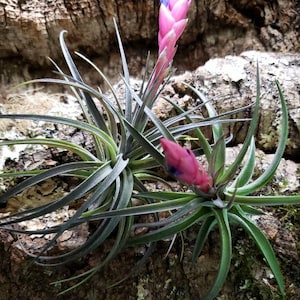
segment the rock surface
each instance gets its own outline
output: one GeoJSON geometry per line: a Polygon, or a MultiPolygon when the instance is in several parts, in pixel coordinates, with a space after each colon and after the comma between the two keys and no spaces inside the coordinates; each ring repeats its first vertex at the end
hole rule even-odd
{"type": "MultiPolygon", "coordinates": [[[[251,51],[247,51],[238,56],[227,56],[223,58],[212,58],[194,71],[188,71],[181,75],[172,77],[163,94],[185,109],[189,109],[199,104],[199,100],[184,83],[190,84],[204,94],[207,100],[212,101],[218,113],[224,113],[254,103],[256,98],[257,62],[259,67],[261,96],[260,119],[256,134],[257,146],[266,152],[275,152],[281,131],[281,107],[279,93],[276,84],[277,79],[287,102],[289,117],[289,135],[285,154],[298,162],[300,158],[300,91],[299,87],[300,75],[300,54],[285,54],[251,51]]],[[[249,122],[224,123],[225,133],[233,135],[232,144],[236,145],[243,142],[247,132],[249,122]]],[[[176,112],[169,103],[161,98],[154,107],[154,112],[164,120],[176,112]]],[[[251,118],[251,108],[234,115],[233,118],[251,118]]],[[[211,136],[211,132],[205,129],[207,137],[211,136]]],[[[205,110],[199,113],[205,116],[205,110]]]]}

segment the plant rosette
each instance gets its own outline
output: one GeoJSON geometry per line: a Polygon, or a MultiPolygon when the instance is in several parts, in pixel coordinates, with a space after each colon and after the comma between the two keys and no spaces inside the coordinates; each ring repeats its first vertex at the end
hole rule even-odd
{"type": "Polygon", "coordinates": [[[43,266],[58,266],[85,256],[100,246],[113,234],[114,239],[109,253],[100,264],[81,274],[55,283],[78,280],[72,287],[60,293],[64,293],[78,286],[104,267],[127,246],[148,245],[148,249],[136,268],[149,257],[157,241],[171,239],[171,247],[176,237],[195,224],[200,225],[195,242],[192,257],[194,261],[199,256],[210,233],[215,227],[219,231],[221,248],[219,269],[214,282],[204,299],[215,299],[228,276],[232,253],[231,227],[241,226],[256,243],[275,277],[281,294],[285,295],[284,280],[271,244],[259,228],[252,220],[252,215],[261,214],[254,206],[287,205],[300,204],[300,195],[290,196],[251,196],[269,183],[275,173],[284,152],[288,134],[288,114],[285,99],[278,82],[276,82],[282,111],[281,136],[272,162],[258,178],[252,178],[255,167],[255,147],[254,134],[258,123],[261,97],[259,74],[257,67],[256,98],[251,119],[232,119],[231,116],[244,109],[243,107],[223,114],[218,114],[209,100],[199,91],[192,86],[186,85],[202,103],[187,111],[166,98],[178,114],[162,121],[153,113],[152,108],[170,76],[171,64],[176,51],[176,44],[187,23],[186,17],[191,1],[183,0],[161,1],[159,15],[159,55],[153,70],[148,77],[149,60],[146,65],[146,70],[139,92],[132,89],[126,59],[119,32],[115,21],[116,32],[123,68],[123,77],[125,88],[125,106],[121,104],[112,85],[98,67],[86,57],[76,52],[77,56],[91,66],[105,82],[114,98],[110,99],[99,89],[85,84],[64,41],[64,31],[59,35],[60,45],[70,73],[66,74],[54,63],[58,79],[49,78],[34,80],[26,83],[50,83],[65,86],[71,90],[81,107],[85,120],[81,121],[59,116],[28,114],[1,114],[0,119],[24,119],[65,125],[87,133],[93,137],[94,150],[90,151],[72,142],[53,138],[32,138],[1,140],[0,145],[40,145],[68,150],[79,157],[80,161],[69,162],[44,170],[26,170],[19,172],[0,173],[0,177],[29,177],[2,194],[0,198],[0,203],[6,203],[8,199],[48,179],[69,176],[80,178],[80,183],[69,192],[45,204],[9,215],[0,219],[1,228],[17,233],[51,235],[51,239],[38,254],[27,253],[35,258],[36,263],[43,266]],[[66,231],[91,221],[98,225],[81,245],[65,253],[52,256],[46,253],[66,231]],[[86,198],[71,216],[62,223],[38,230],[18,230],[12,225],[38,218],[62,209],[82,197],[86,198]],[[230,165],[226,166],[225,156],[226,144],[231,139],[224,135],[222,124],[238,121],[250,122],[249,129],[239,153],[230,165]],[[148,181],[170,186],[160,171],[164,167],[173,177],[188,187],[188,191],[148,191],[147,186],[148,181]],[[184,136],[192,136],[197,148],[191,149],[181,146],[176,142],[184,136]],[[214,141],[210,144],[202,132],[202,127],[211,127],[214,141]],[[204,154],[209,168],[200,165],[195,156],[200,153],[204,154]],[[153,215],[152,222],[141,223],[139,216],[153,215]],[[195,112],[200,109],[206,109],[208,117],[204,118],[195,112]],[[132,234],[140,228],[149,228],[137,235],[132,234]],[[163,212],[165,218],[159,218],[163,212]],[[102,109],[98,110],[99,103],[102,109]]]}

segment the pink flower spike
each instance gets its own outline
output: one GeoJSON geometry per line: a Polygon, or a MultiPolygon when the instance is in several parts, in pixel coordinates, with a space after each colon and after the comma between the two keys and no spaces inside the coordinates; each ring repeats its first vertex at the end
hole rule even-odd
{"type": "Polygon", "coordinates": [[[170,173],[181,181],[190,185],[194,185],[199,187],[203,192],[208,192],[213,183],[210,175],[202,168],[200,166],[194,154],[191,150],[182,147],[176,143],[168,140],[163,137],[160,141],[161,144],[166,157],[167,168],[170,173]]]}
{"type": "MultiPolygon", "coordinates": [[[[186,26],[187,21],[186,17],[189,7],[191,3],[191,0],[160,0],[161,3],[159,11],[159,24],[158,43],[159,49],[158,54],[160,55],[166,48],[166,54],[167,62],[163,64],[165,70],[161,70],[155,69],[149,85],[149,88],[153,90],[150,92],[154,94],[157,89],[167,75],[168,71],[176,52],[177,48],[176,44],[178,40],[182,34],[186,26]],[[154,82],[155,84],[155,92],[153,89],[154,82]]],[[[158,64],[161,66],[162,64],[158,64]]]]}
{"type": "Polygon", "coordinates": [[[171,13],[175,21],[179,21],[185,18],[187,18],[186,17],[189,7],[188,1],[184,0],[180,0],[175,3],[175,4],[171,9],[171,13]]]}
{"type": "Polygon", "coordinates": [[[187,23],[187,19],[182,19],[184,20],[179,21],[174,24],[173,28],[174,32],[175,30],[176,36],[177,41],[178,39],[182,34],[185,28],[187,23]]]}
{"type": "Polygon", "coordinates": [[[172,10],[174,6],[178,1],[179,0],[169,0],[168,2],[170,3],[168,5],[170,10],[172,10]]]}
{"type": "Polygon", "coordinates": [[[160,7],[159,16],[159,33],[163,36],[165,35],[171,30],[175,23],[175,20],[170,12],[165,5],[161,5],[160,7]]]}
{"type": "MultiPolygon", "coordinates": [[[[176,34],[174,30],[172,30],[160,40],[159,51],[160,54],[166,47],[168,50],[168,52],[173,48],[175,47],[177,39],[176,38],[176,34]]],[[[170,56],[168,55],[167,55],[168,57],[170,56]]]]}
{"type": "MultiPolygon", "coordinates": [[[[159,33],[158,35],[159,51],[160,54],[166,47],[169,49],[168,52],[169,54],[177,52],[173,51],[169,48],[174,47],[175,48],[177,41],[182,34],[185,28],[187,21],[186,17],[189,7],[191,3],[191,0],[172,0],[168,1],[161,1],[161,4],[159,12],[159,33]],[[174,31],[176,36],[175,38],[169,36],[174,31]]],[[[168,55],[167,56],[170,64],[174,57],[174,56],[168,55]]]]}

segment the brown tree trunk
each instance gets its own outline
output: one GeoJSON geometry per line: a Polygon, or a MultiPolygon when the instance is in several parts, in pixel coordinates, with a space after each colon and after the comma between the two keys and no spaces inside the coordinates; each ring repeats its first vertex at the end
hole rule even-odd
{"type": "MultiPolygon", "coordinates": [[[[128,51],[132,50],[135,58],[142,55],[142,60],[148,49],[156,48],[157,32],[157,17],[159,1],[150,0],[128,1],[119,0],[111,1],[83,0],[20,1],[14,0],[3,0],[0,4],[0,64],[1,80],[4,84],[24,78],[33,77],[34,70],[48,63],[47,56],[57,60],[62,57],[58,42],[58,35],[61,30],[68,30],[67,41],[70,49],[82,52],[90,57],[104,56],[102,63],[107,63],[110,59],[109,67],[113,69],[114,61],[113,51],[117,52],[115,41],[115,31],[112,18],[116,18],[124,43],[128,51]]],[[[261,50],[287,52],[295,52],[299,50],[299,2],[290,0],[258,1],[248,1],[224,0],[218,1],[194,0],[191,5],[188,28],[181,39],[176,66],[192,69],[196,68],[210,57],[223,56],[230,54],[239,54],[245,50],[261,50]]]]}

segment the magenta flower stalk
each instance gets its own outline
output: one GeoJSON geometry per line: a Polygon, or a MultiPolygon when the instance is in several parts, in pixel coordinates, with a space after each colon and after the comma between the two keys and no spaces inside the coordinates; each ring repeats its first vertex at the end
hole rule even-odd
{"type": "Polygon", "coordinates": [[[150,86],[153,86],[155,82],[157,88],[162,82],[166,75],[168,69],[175,55],[177,49],[176,44],[179,38],[182,34],[186,26],[187,22],[187,18],[186,17],[192,0],[161,0],[161,4],[159,12],[159,29],[158,38],[159,52],[158,50],[159,57],[155,67],[155,72],[151,82],[150,86]]]}
{"type": "Polygon", "coordinates": [[[159,32],[158,36],[159,54],[160,54],[166,49],[167,62],[170,63],[173,59],[175,55],[176,51],[176,43],[179,38],[182,34],[186,26],[187,22],[186,16],[190,5],[192,0],[175,0],[163,1],[161,0],[161,4],[159,14],[159,32]]]}
{"type": "Polygon", "coordinates": [[[201,191],[208,193],[213,184],[212,178],[202,167],[197,160],[193,152],[189,149],[182,147],[176,143],[168,140],[163,137],[160,141],[161,144],[166,157],[167,171],[184,183],[197,186],[201,191]]]}

